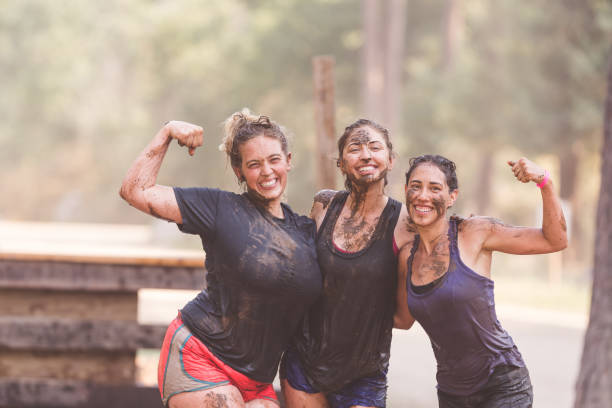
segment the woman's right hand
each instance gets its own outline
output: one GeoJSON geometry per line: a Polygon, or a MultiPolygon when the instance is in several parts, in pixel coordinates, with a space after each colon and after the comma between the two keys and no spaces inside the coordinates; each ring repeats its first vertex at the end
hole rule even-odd
{"type": "Polygon", "coordinates": [[[168,132],[168,134],[172,139],[176,139],[180,146],[187,146],[189,149],[189,154],[193,156],[195,149],[203,144],[203,128],[197,125],[182,121],[177,121],[173,120],[168,122],[165,126],[168,132]]]}

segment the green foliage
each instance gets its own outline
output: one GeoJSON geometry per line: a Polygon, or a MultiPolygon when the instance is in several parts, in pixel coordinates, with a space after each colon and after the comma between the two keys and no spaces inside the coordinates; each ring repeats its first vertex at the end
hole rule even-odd
{"type": "MultiPolygon", "coordinates": [[[[362,113],[360,103],[361,48],[363,39],[360,2],[345,0],[251,0],[195,1],[144,0],[95,2],[27,0],[5,0],[0,15],[0,75],[3,85],[0,107],[0,183],[4,199],[0,203],[0,217],[19,219],[123,222],[146,221],[120,201],[116,193],[126,169],[159,127],[169,119],[183,119],[205,126],[205,146],[190,160],[184,150],[172,145],[158,182],[176,185],[206,185],[237,189],[223,154],[216,149],[221,137],[221,120],[244,106],[273,118],[291,130],[295,164],[288,193],[291,205],[303,212],[308,210],[314,190],[314,132],[312,98],[312,56],[331,53],[336,59],[337,133],[362,113]]],[[[580,138],[591,152],[598,148],[606,62],[612,23],[611,3],[601,0],[551,2],[540,0],[519,6],[510,1],[463,0],[463,34],[453,70],[443,68],[443,25],[446,1],[437,0],[429,2],[409,2],[403,63],[402,110],[404,129],[393,137],[409,139],[410,143],[397,143],[401,158],[426,151],[446,152],[463,144],[477,156],[476,146],[492,149],[509,144],[529,154],[560,150],[565,145],[580,138]]]]}

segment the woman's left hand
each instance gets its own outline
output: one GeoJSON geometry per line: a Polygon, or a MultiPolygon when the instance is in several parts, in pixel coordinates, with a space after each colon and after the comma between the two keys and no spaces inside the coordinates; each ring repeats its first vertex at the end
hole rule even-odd
{"type": "Polygon", "coordinates": [[[527,183],[531,181],[536,183],[540,183],[544,178],[546,173],[545,169],[539,166],[525,157],[523,157],[516,161],[507,161],[508,165],[511,166],[513,172],[516,178],[523,183],[527,183]]]}

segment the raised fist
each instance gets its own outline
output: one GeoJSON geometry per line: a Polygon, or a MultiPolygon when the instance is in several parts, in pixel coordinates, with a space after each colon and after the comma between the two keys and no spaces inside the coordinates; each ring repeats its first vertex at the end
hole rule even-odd
{"type": "Polygon", "coordinates": [[[531,181],[536,183],[540,183],[544,178],[546,173],[545,169],[539,166],[533,162],[526,158],[523,157],[516,161],[507,161],[508,165],[511,166],[513,172],[516,178],[523,183],[527,183],[531,181]]]}
{"type": "Polygon", "coordinates": [[[176,139],[179,145],[188,147],[190,156],[194,154],[196,148],[203,144],[203,128],[197,125],[182,121],[173,121],[168,122],[165,126],[168,130],[168,133],[171,138],[176,139]]]}

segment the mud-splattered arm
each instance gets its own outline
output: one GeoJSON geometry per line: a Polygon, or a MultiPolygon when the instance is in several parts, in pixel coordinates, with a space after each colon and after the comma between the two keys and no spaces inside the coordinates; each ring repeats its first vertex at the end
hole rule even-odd
{"type": "Polygon", "coordinates": [[[193,155],[195,148],[201,145],[203,131],[201,127],[186,122],[172,121],[163,126],[131,165],[121,185],[120,196],[131,205],[140,210],[156,217],[181,224],[182,218],[172,187],[155,184],[157,176],[171,140],[176,139],[181,146],[188,146],[190,155],[193,155]]]}
{"type": "Polygon", "coordinates": [[[484,218],[481,222],[488,224],[488,232],[483,243],[483,248],[487,249],[516,254],[538,254],[555,252],[566,248],[568,240],[566,223],[559,199],[555,191],[552,180],[545,170],[524,157],[516,161],[509,161],[508,164],[518,180],[524,183],[533,182],[539,184],[542,198],[543,218],[541,228],[533,228],[517,227],[506,225],[497,220],[484,218]]]}
{"type": "Polygon", "coordinates": [[[397,274],[398,278],[396,304],[396,308],[394,316],[394,328],[407,330],[411,328],[415,320],[415,319],[410,312],[407,302],[407,281],[408,277],[407,274],[408,266],[407,262],[410,254],[413,241],[401,248],[398,260],[398,269],[397,274]]]}

